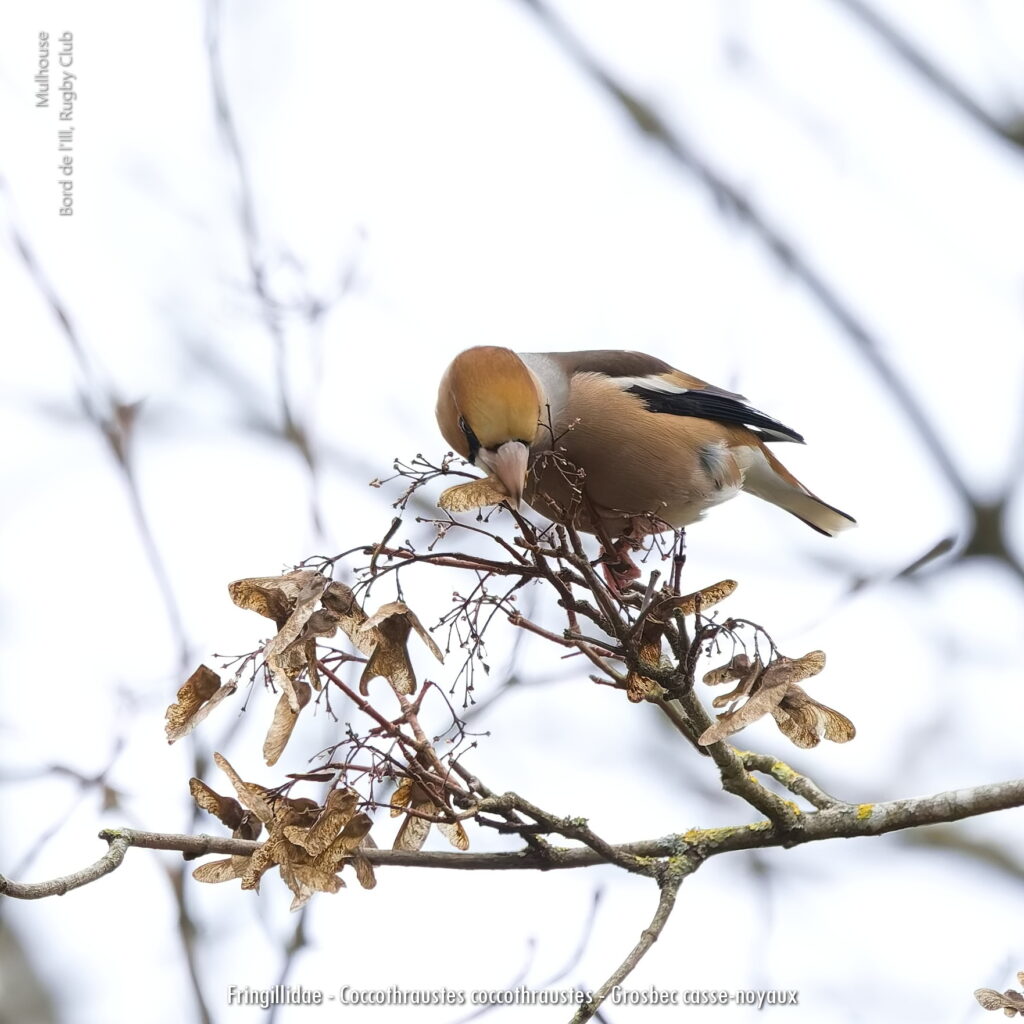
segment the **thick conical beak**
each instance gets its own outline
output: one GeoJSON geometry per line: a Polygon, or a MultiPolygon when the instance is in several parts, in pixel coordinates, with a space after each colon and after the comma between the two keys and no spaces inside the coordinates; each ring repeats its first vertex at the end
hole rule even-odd
{"type": "Polygon", "coordinates": [[[509,503],[517,510],[519,509],[525,485],[529,458],[529,447],[521,441],[511,441],[503,444],[488,459],[489,467],[509,494],[509,503]]]}

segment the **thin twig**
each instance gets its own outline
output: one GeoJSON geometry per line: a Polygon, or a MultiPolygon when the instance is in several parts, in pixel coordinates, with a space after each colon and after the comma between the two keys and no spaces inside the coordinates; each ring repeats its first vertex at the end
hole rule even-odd
{"type": "Polygon", "coordinates": [[[636,967],[660,936],[675,904],[678,891],[684,879],[697,867],[681,859],[674,859],[667,864],[659,877],[660,897],[650,924],[643,931],[638,942],[612,974],[593,994],[589,1001],[581,1005],[572,1019],[571,1024],[582,1024],[593,1017],[600,1006],[611,993],[636,967]]]}
{"type": "Polygon", "coordinates": [[[769,775],[784,786],[795,795],[801,796],[817,809],[824,809],[841,806],[843,802],[825,792],[811,779],[797,772],[786,763],[768,755],[745,751],[737,751],[738,756],[748,770],[755,770],[769,775]]]}

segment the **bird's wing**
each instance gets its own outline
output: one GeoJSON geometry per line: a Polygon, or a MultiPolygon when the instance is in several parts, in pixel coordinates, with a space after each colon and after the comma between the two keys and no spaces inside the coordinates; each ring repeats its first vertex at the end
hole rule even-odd
{"type": "Polygon", "coordinates": [[[638,352],[595,350],[575,352],[523,355],[532,368],[541,370],[550,391],[554,380],[568,381],[576,374],[601,374],[621,390],[640,398],[649,413],[699,418],[750,429],[762,440],[804,442],[802,435],[749,404],[743,396],[715,386],[675,369],[661,359],[638,352]]]}

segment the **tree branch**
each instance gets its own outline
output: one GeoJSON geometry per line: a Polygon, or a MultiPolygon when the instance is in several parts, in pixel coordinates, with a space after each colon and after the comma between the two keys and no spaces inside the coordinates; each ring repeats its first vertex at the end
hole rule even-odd
{"type": "MultiPolygon", "coordinates": [[[[759,780],[750,774],[742,758],[734,748],[724,741],[707,745],[706,749],[718,766],[723,788],[745,800],[769,819],[780,832],[795,833],[801,827],[800,812],[796,806],[764,787],[759,780]]],[[[678,698],[689,721],[695,725],[699,735],[713,723],[690,685],[678,698]]]]}
{"type": "Polygon", "coordinates": [[[736,751],[737,755],[748,770],[755,770],[769,775],[788,789],[792,793],[803,798],[816,808],[823,809],[841,806],[843,802],[825,792],[812,780],[796,771],[787,764],[768,755],[755,753],[750,751],[736,751]]]}
{"type": "Polygon", "coordinates": [[[697,866],[680,859],[675,859],[668,864],[659,881],[661,891],[657,907],[650,924],[641,934],[640,939],[623,961],[585,1004],[581,1005],[570,1024],[580,1024],[591,1019],[608,996],[634,969],[659,937],[674,907],[678,891],[685,877],[693,872],[697,866]]]}
{"type": "MultiPolygon", "coordinates": [[[[698,863],[709,856],[734,851],[793,846],[830,839],[874,836],[904,829],[955,821],[1024,805],[1024,778],[924,796],[870,804],[836,803],[826,808],[800,815],[801,827],[793,833],[768,821],[710,829],[692,829],[680,835],[623,844],[605,844],[590,832],[591,846],[575,848],[526,849],[514,852],[460,853],[441,851],[409,851],[361,848],[359,852],[375,865],[466,870],[542,870],[580,868],[612,863],[636,871],[644,858],[696,858],[698,863]]],[[[166,834],[126,829],[105,829],[99,834],[111,847],[107,854],[88,868],[41,883],[18,883],[0,875],[0,894],[23,900],[63,894],[107,875],[120,865],[128,847],[179,851],[189,859],[214,854],[250,856],[261,846],[260,842],[205,835],[166,834]]],[[[738,759],[763,756],[734,754],[738,759]]],[[[555,824],[569,826],[563,819],[553,819],[555,824]]],[[[652,865],[645,873],[654,873],[658,866],[652,865]]],[[[576,831],[590,833],[583,824],[576,831]]]]}
{"type": "Polygon", "coordinates": [[[88,867],[61,877],[38,883],[18,883],[0,875],[0,894],[27,900],[39,899],[57,895],[63,895],[76,888],[89,884],[110,873],[120,866],[128,849],[132,844],[129,837],[113,833],[100,835],[109,842],[109,849],[105,855],[88,867]]]}
{"type": "Polygon", "coordinates": [[[561,818],[553,816],[513,793],[507,793],[499,797],[493,797],[481,803],[480,811],[496,810],[505,813],[511,810],[517,811],[533,819],[546,830],[581,842],[605,862],[613,864],[633,873],[648,875],[654,874],[653,866],[635,854],[609,844],[591,830],[585,818],[561,818]]]}
{"type": "Polygon", "coordinates": [[[902,60],[916,73],[962,112],[1003,141],[1009,143],[1019,151],[1024,145],[1021,122],[1005,123],[991,114],[946,71],[879,11],[861,0],[835,0],[843,8],[902,60]]]}

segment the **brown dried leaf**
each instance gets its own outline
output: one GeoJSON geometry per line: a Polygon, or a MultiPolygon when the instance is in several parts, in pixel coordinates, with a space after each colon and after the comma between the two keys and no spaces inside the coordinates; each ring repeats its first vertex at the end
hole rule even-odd
{"type": "Polygon", "coordinates": [[[355,850],[369,833],[373,823],[371,818],[363,812],[358,812],[346,824],[334,844],[337,849],[347,854],[355,850]]]}
{"type": "Polygon", "coordinates": [[[411,631],[415,630],[436,658],[443,663],[443,655],[433,639],[424,628],[416,615],[400,600],[383,605],[359,627],[359,632],[375,632],[377,640],[360,680],[359,687],[361,695],[368,696],[368,683],[374,678],[381,676],[386,677],[397,693],[406,695],[416,692],[416,679],[407,649],[407,642],[411,631]]]}
{"type": "Polygon", "coordinates": [[[374,871],[374,865],[363,851],[378,849],[373,837],[368,835],[352,855],[352,866],[355,871],[355,877],[361,887],[365,889],[374,889],[377,885],[377,877],[374,871]]]}
{"type": "Polygon", "coordinates": [[[306,849],[306,844],[307,836],[311,826],[287,825],[282,827],[281,831],[285,838],[293,845],[306,849]]]}
{"type": "Polygon", "coordinates": [[[826,656],[823,651],[816,650],[796,659],[791,659],[780,655],[772,662],[767,671],[774,677],[787,684],[797,683],[821,672],[825,666],[826,656]]]}
{"type": "Polygon", "coordinates": [[[708,671],[703,677],[703,681],[706,685],[715,686],[741,679],[748,675],[751,665],[749,657],[741,653],[732,658],[727,664],[708,671]]]}
{"type": "Polygon", "coordinates": [[[803,748],[813,748],[824,738],[833,742],[842,743],[853,739],[856,733],[853,723],[844,715],[812,698],[794,683],[780,703],[771,713],[781,731],[796,745],[803,748]]]}
{"type": "Polygon", "coordinates": [[[275,865],[284,864],[294,860],[296,853],[302,853],[281,835],[272,833],[268,839],[257,848],[249,859],[249,865],[242,877],[241,888],[259,890],[260,880],[265,872],[275,865]]]}
{"type": "Polygon", "coordinates": [[[345,822],[352,817],[359,800],[359,795],[353,788],[332,790],[328,795],[323,807],[324,813],[335,812],[343,814],[345,822]]]}
{"type": "Polygon", "coordinates": [[[230,881],[241,877],[249,863],[249,858],[230,857],[229,858],[205,863],[196,867],[192,873],[192,877],[199,882],[208,883],[220,883],[230,881]],[[244,867],[239,865],[239,861],[243,862],[244,867]]]}
{"type": "MultiPolygon", "coordinates": [[[[409,626],[414,630],[438,661],[443,663],[444,657],[438,646],[412,610],[401,601],[394,601],[381,606],[375,613],[364,622],[361,629],[366,630],[375,627],[382,630],[393,625],[393,620],[399,620],[405,628],[400,632],[404,633],[403,640],[409,636],[409,626]]],[[[395,629],[395,636],[399,636],[399,631],[395,629]]]]}
{"type": "Polygon", "coordinates": [[[347,824],[331,845],[314,859],[314,863],[321,869],[333,872],[338,870],[342,862],[352,857],[363,842],[372,826],[372,821],[364,812],[358,812],[347,824]]]}
{"type": "Polygon", "coordinates": [[[699,745],[706,745],[723,740],[751,724],[770,712],[775,705],[782,699],[785,693],[785,682],[777,682],[776,685],[763,685],[750,695],[742,706],[736,710],[719,716],[718,721],[708,728],[698,739],[699,745]]]}
{"type": "Polygon", "coordinates": [[[280,876],[286,885],[293,893],[293,899],[288,909],[292,912],[301,909],[309,900],[315,892],[313,888],[307,885],[300,879],[295,865],[285,864],[279,866],[280,876]]]}
{"type": "Polygon", "coordinates": [[[272,801],[268,798],[264,789],[254,784],[247,783],[241,779],[227,760],[219,752],[214,752],[213,757],[216,764],[229,778],[243,807],[251,811],[265,824],[271,825],[275,819],[275,811],[272,801]]]}
{"type": "MultiPolygon", "coordinates": [[[[272,866],[279,865],[282,877],[294,892],[293,909],[303,905],[315,891],[335,892],[345,883],[333,876],[332,862],[315,860],[304,847],[311,833],[318,848],[323,845],[314,826],[319,826],[337,846],[335,861],[348,856],[348,847],[358,844],[369,828],[370,819],[364,815],[351,816],[357,797],[354,791],[338,791],[330,794],[324,808],[311,799],[282,797],[259,785],[242,780],[222,755],[214,754],[216,762],[232,781],[242,805],[249,807],[266,821],[270,832],[268,839],[256,848],[251,856],[237,856],[202,867],[195,875],[199,880],[213,882],[239,878],[243,889],[259,889],[261,877],[272,866]],[[359,817],[366,820],[356,822],[347,836],[342,824],[350,825],[359,817]]],[[[193,780],[193,794],[199,804],[214,813],[223,809],[226,798],[220,797],[198,780],[193,780]]],[[[247,825],[256,825],[256,835],[261,827],[243,814],[240,829],[233,834],[245,834],[247,825]]],[[[233,819],[241,809],[237,804],[227,815],[233,819]]]]}
{"type": "MultiPolygon", "coordinates": [[[[752,663],[742,655],[733,661],[741,659],[747,662],[746,671],[739,679],[738,685],[732,690],[713,699],[712,706],[717,708],[726,706],[743,697],[750,696],[759,687],[764,668],[759,658],[755,658],[752,663]]],[[[724,672],[730,666],[724,666],[719,672],[724,672]]],[[[717,685],[713,683],[709,685],[717,685]]]]}
{"type": "Polygon", "coordinates": [[[626,677],[626,694],[629,701],[633,703],[640,703],[657,695],[663,689],[657,681],[631,670],[626,677]]]}
{"type": "Polygon", "coordinates": [[[302,633],[303,639],[315,639],[321,637],[332,637],[337,631],[339,623],[337,615],[325,607],[314,610],[307,621],[302,633]]]}
{"type": "Polygon", "coordinates": [[[452,846],[461,851],[465,851],[469,849],[470,844],[468,836],[461,822],[439,822],[437,825],[438,830],[446,837],[452,846]]]}
{"type": "Polygon", "coordinates": [[[392,805],[390,813],[392,817],[397,816],[402,813],[402,809],[408,805],[412,796],[414,783],[413,779],[409,778],[404,778],[399,783],[390,801],[392,805]]]}
{"type": "Polygon", "coordinates": [[[651,610],[651,616],[663,621],[674,613],[681,613],[687,617],[703,611],[726,599],[737,589],[738,583],[733,580],[726,579],[694,593],[679,597],[670,597],[657,602],[651,610]]]}
{"type": "Polygon", "coordinates": [[[334,841],[344,826],[353,816],[359,796],[352,790],[333,790],[329,795],[322,810],[312,825],[307,830],[296,826],[285,827],[284,834],[289,840],[305,849],[313,858],[324,852],[334,841]]]}
{"type": "Polygon", "coordinates": [[[294,695],[299,708],[293,711],[286,693],[282,692],[277,703],[273,719],[265,740],[263,751],[266,764],[271,767],[278,761],[294,729],[300,711],[311,699],[311,686],[303,681],[296,681],[293,685],[294,695]]]}
{"type": "Polygon", "coordinates": [[[226,697],[235,692],[237,686],[233,680],[223,685],[216,673],[204,665],[200,665],[178,691],[176,702],[168,707],[165,713],[166,722],[165,731],[168,743],[171,744],[187,735],[226,697]]]}
{"type": "Polygon", "coordinates": [[[324,592],[321,599],[323,606],[335,616],[339,625],[356,648],[364,655],[372,654],[377,638],[373,633],[361,630],[368,617],[348,586],[338,582],[332,582],[324,592]]]}
{"type": "Polygon", "coordinates": [[[727,706],[744,696],[744,690],[742,685],[727,693],[716,697],[712,701],[712,706],[716,709],[727,706]]]}
{"type": "Polygon", "coordinates": [[[986,988],[980,988],[974,991],[974,995],[976,999],[982,1007],[987,1010],[997,1010],[1003,1008],[1004,1003],[1002,993],[992,989],[986,988]]]}
{"type": "MultiPolygon", "coordinates": [[[[392,804],[412,809],[422,814],[437,815],[438,807],[420,784],[410,779],[404,779],[392,799],[392,804]]],[[[405,819],[400,827],[393,844],[393,849],[420,850],[430,831],[431,822],[425,818],[412,814],[406,814],[405,819]]],[[[392,816],[403,812],[392,807],[392,816]]]]}
{"type": "Polygon", "coordinates": [[[189,790],[196,804],[199,808],[216,817],[229,828],[233,830],[240,827],[245,816],[245,812],[239,802],[233,798],[219,795],[203,782],[194,776],[189,782],[189,790]]]}
{"type": "Polygon", "coordinates": [[[254,841],[258,839],[263,829],[263,825],[253,812],[246,812],[242,822],[239,827],[232,831],[232,838],[254,841]]]}
{"type": "Polygon", "coordinates": [[[437,644],[418,618],[411,610],[407,610],[407,617],[414,630],[427,648],[433,655],[437,661],[443,664],[444,660],[444,655],[437,644]]]}
{"type": "Polygon", "coordinates": [[[633,703],[639,703],[657,695],[662,689],[661,685],[654,680],[644,675],[642,670],[646,666],[656,669],[661,668],[661,632],[659,628],[654,630],[645,630],[637,652],[638,667],[629,671],[627,677],[627,698],[633,703]]]}
{"type": "Polygon", "coordinates": [[[745,695],[748,699],[739,709],[720,715],[718,721],[706,730],[698,741],[704,745],[723,740],[769,712],[783,733],[797,745],[806,748],[816,746],[822,737],[838,742],[846,742],[855,736],[855,727],[844,715],[814,700],[797,683],[818,673],[825,667],[826,657],[823,651],[812,651],[800,658],[793,659],[780,655],[762,670],[759,660],[749,661],[745,655],[738,655],[727,664],[706,674],[703,681],[715,685],[740,677],[740,683],[732,692],[715,698],[712,703],[717,709],[745,695]]]}
{"type": "MultiPolygon", "coordinates": [[[[395,839],[392,848],[396,850],[417,851],[421,849],[429,833],[431,822],[423,818],[413,815],[407,815],[401,826],[395,839]]],[[[436,809],[432,803],[414,805],[413,809],[424,813],[435,813],[436,809]]]]}
{"type": "Polygon", "coordinates": [[[318,692],[322,690],[324,685],[317,667],[316,650],[316,644],[315,639],[306,641],[304,649],[309,680],[314,690],[318,692]]]}
{"type": "MultiPolygon", "coordinates": [[[[1003,1009],[1006,1016],[1013,1016],[1020,1010],[1009,997],[1016,994],[1020,998],[1019,994],[1010,989],[1005,993],[1001,993],[995,990],[986,988],[980,988],[974,991],[975,998],[984,1009],[992,1011],[1003,1009]]],[[[1024,1008],[1024,999],[1020,1005],[1024,1008]]]]}
{"type": "Polygon", "coordinates": [[[509,497],[508,492],[497,478],[489,476],[481,479],[474,480],[447,488],[438,498],[437,505],[448,512],[463,512],[499,504],[509,497]]]}
{"type": "Polygon", "coordinates": [[[352,864],[356,874],[357,879],[361,887],[365,889],[373,889],[376,885],[376,879],[372,863],[362,854],[356,851],[352,859],[352,864]]]}
{"type": "Polygon", "coordinates": [[[311,573],[296,595],[292,612],[277,634],[267,645],[264,651],[267,665],[275,682],[288,698],[289,707],[297,715],[300,708],[293,681],[306,666],[307,652],[304,644],[295,644],[315,609],[330,581],[319,573],[311,573]]]}
{"type": "Polygon", "coordinates": [[[293,612],[297,600],[301,592],[319,579],[325,579],[321,574],[313,570],[299,570],[273,577],[242,579],[229,584],[229,594],[233,602],[238,606],[255,612],[274,621],[279,631],[283,627],[293,612]]]}
{"type": "MultiPolygon", "coordinates": [[[[294,825],[309,828],[319,816],[322,809],[316,801],[309,798],[291,798],[277,797],[275,807],[275,824],[282,828],[286,825],[294,825]]],[[[275,795],[270,791],[264,791],[273,799],[275,795]]]]}
{"type": "Polygon", "coordinates": [[[346,884],[337,875],[311,864],[289,862],[279,866],[281,877],[295,895],[289,909],[294,912],[304,906],[315,892],[337,893],[346,884]]]}
{"type": "Polygon", "coordinates": [[[803,678],[814,673],[812,655],[821,655],[821,664],[825,663],[822,652],[813,652],[803,658],[795,660],[781,656],[759,672],[759,662],[756,658],[748,674],[733,693],[719,697],[712,703],[716,706],[747,693],[747,699],[741,707],[734,711],[719,716],[718,721],[708,728],[697,741],[702,745],[721,741],[767,714],[783,699],[793,678],[803,678]]]}

